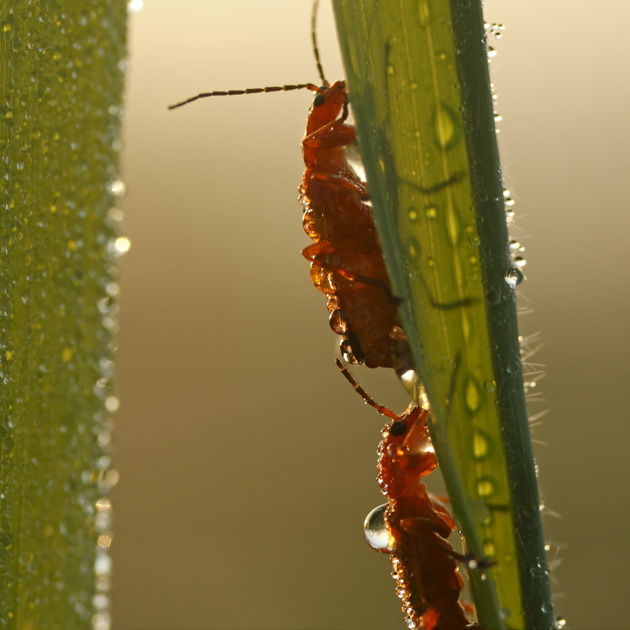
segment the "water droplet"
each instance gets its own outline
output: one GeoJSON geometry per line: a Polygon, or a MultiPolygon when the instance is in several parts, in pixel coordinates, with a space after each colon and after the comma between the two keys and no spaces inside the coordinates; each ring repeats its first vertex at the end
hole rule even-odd
{"type": "Polygon", "coordinates": [[[118,410],[120,406],[120,402],[118,397],[114,396],[108,396],[105,400],[105,407],[110,413],[114,413],[118,410]]]}
{"type": "Polygon", "coordinates": [[[525,277],[523,273],[517,267],[513,267],[508,270],[505,275],[505,280],[509,287],[513,289],[517,287],[524,279],[525,277]]]}
{"type": "Polygon", "coordinates": [[[488,46],[487,51],[487,56],[489,60],[494,58],[497,54],[496,50],[491,46],[488,46]]]}
{"type": "Polygon", "coordinates": [[[388,504],[383,504],[373,509],[366,517],[364,523],[364,532],[365,538],[369,545],[375,550],[387,553],[391,552],[390,534],[385,521],[385,514],[388,504]]]}
{"type": "Polygon", "coordinates": [[[408,209],[408,216],[409,220],[413,222],[417,221],[418,217],[418,212],[416,208],[412,207],[408,209]]]}
{"type": "Polygon", "coordinates": [[[513,259],[514,264],[518,269],[522,269],[526,264],[527,260],[520,256],[518,256],[513,259]]]}
{"type": "Polygon", "coordinates": [[[112,194],[117,197],[121,197],[125,194],[126,188],[124,183],[121,179],[117,179],[110,182],[107,186],[107,190],[112,194]]]}
{"type": "Polygon", "coordinates": [[[128,0],[127,5],[128,14],[129,13],[135,13],[141,10],[143,6],[143,0],[128,0]]]}
{"type": "Polygon", "coordinates": [[[509,249],[511,253],[515,252],[519,250],[521,246],[519,242],[515,240],[511,240],[509,244],[509,249]]]}
{"type": "Polygon", "coordinates": [[[434,206],[428,206],[425,211],[425,215],[427,219],[435,219],[437,215],[437,208],[434,206]]]}
{"type": "Polygon", "coordinates": [[[501,299],[501,293],[495,290],[491,290],[487,292],[486,296],[486,300],[489,305],[498,305],[501,299]]]}
{"type": "Polygon", "coordinates": [[[469,241],[472,247],[479,247],[480,245],[480,240],[479,236],[475,235],[470,238],[469,241]]]}
{"type": "Polygon", "coordinates": [[[480,497],[489,497],[493,495],[496,489],[495,485],[493,480],[488,477],[483,477],[477,480],[477,492],[480,497]]]}
{"type": "Polygon", "coordinates": [[[483,459],[487,457],[490,451],[490,442],[485,433],[477,429],[473,433],[473,454],[474,458],[479,460],[483,459]]]}
{"type": "Polygon", "coordinates": [[[94,569],[96,576],[107,576],[111,574],[112,564],[112,560],[110,556],[106,553],[97,553],[95,561],[94,569]]]}
{"type": "Polygon", "coordinates": [[[555,626],[556,630],[562,630],[566,627],[567,621],[565,618],[558,616],[555,620],[555,626]]]}
{"type": "Polygon", "coordinates": [[[472,375],[469,375],[466,380],[464,387],[465,401],[468,411],[473,414],[478,412],[483,403],[483,395],[475,379],[472,375]]]}
{"type": "Polygon", "coordinates": [[[457,132],[458,127],[457,120],[448,106],[441,104],[436,111],[434,121],[437,145],[443,148],[452,148],[458,139],[459,134],[457,132]]]}
{"type": "Polygon", "coordinates": [[[114,250],[116,254],[120,256],[126,254],[129,250],[131,246],[131,243],[128,237],[119,237],[115,239],[114,246],[114,250]]]}
{"type": "Polygon", "coordinates": [[[506,208],[510,208],[514,206],[515,205],[515,201],[509,196],[509,191],[505,190],[504,193],[504,204],[506,208]],[[507,195],[505,194],[507,191],[507,195]]]}
{"type": "Polygon", "coordinates": [[[553,610],[553,606],[551,602],[550,601],[546,601],[545,603],[544,601],[541,607],[541,611],[544,613],[547,613],[553,610]]]}
{"type": "Polygon", "coordinates": [[[447,212],[447,220],[446,222],[447,232],[451,243],[454,247],[459,242],[461,235],[460,217],[453,205],[449,204],[447,212]]]}
{"type": "Polygon", "coordinates": [[[506,370],[507,370],[508,374],[512,375],[518,373],[520,364],[520,362],[516,361],[511,361],[507,366],[506,370]]]}

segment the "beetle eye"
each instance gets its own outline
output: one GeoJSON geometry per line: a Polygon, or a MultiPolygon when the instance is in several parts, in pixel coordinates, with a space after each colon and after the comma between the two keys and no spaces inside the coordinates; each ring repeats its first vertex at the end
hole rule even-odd
{"type": "Polygon", "coordinates": [[[407,431],[407,427],[404,421],[400,420],[396,420],[398,421],[393,422],[390,428],[390,434],[396,437],[401,436],[407,431]]]}
{"type": "Polygon", "coordinates": [[[313,105],[315,107],[322,106],[325,102],[325,98],[324,94],[317,94],[317,95],[314,100],[313,105]]]}

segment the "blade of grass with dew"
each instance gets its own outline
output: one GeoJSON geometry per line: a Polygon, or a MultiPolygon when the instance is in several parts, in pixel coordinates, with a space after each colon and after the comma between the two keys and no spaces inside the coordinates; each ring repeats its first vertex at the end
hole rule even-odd
{"type": "Polygon", "coordinates": [[[511,264],[494,123],[480,0],[393,0],[333,0],[335,14],[359,141],[379,233],[395,293],[404,299],[401,314],[419,376],[427,391],[432,409],[431,433],[457,521],[475,558],[491,557],[495,564],[487,572],[470,571],[471,585],[480,624],[487,628],[550,628],[554,626],[536,480],[528,427],[519,351],[514,290],[520,274],[511,264]]]}
{"type": "Polygon", "coordinates": [[[113,334],[116,324],[116,257],[126,249],[127,240],[115,238],[121,211],[115,207],[122,186],[117,182],[126,35],[127,3],[114,0],[75,0],[71,2],[0,2],[0,143],[2,147],[0,300],[2,317],[0,333],[0,627],[15,629],[73,629],[109,626],[109,584],[111,579],[109,490],[117,478],[109,453],[111,424],[110,413],[118,405],[111,393],[113,334]]]}

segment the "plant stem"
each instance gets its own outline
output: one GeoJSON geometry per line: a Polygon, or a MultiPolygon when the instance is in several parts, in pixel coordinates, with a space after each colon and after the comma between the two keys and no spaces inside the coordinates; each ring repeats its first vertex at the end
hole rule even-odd
{"type": "Polygon", "coordinates": [[[404,299],[401,315],[419,377],[426,388],[432,411],[431,434],[456,517],[472,553],[478,558],[489,557],[496,563],[487,573],[469,572],[479,621],[486,628],[553,628],[553,618],[520,361],[514,292],[506,280],[519,279],[508,249],[507,227],[494,124],[483,22],[479,0],[453,0],[451,4],[438,0],[384,2],[377,0],[333,0],[359,142],[381,241],[395,293],[404,299]]]}
{"type": "Polygon", "coordinates": [[[2,148],[0,293],[2,325],[0,344],[0,626],[8,628],[89,628],[108,619],[110,504],[107,494],[117,477],[109,458],[110,412],[118,403],[111,393],[113,334],[116,323],[116,258],[126,241],[116,241],[119,154],[127,3],[110,0],[79,0],[71,2],[3,2],[0,6],[0,144],[2,148]]]}

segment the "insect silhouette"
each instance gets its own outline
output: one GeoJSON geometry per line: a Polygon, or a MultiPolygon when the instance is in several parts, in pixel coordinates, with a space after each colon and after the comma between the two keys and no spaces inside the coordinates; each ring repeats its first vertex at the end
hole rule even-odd
{"type": "Polygon", "coordinates": [[[362,363],[369,367],[393,367],[392,355],[408,356],[405,334],[396,326],[397,310],[400,301],[393,295],[374,222],[366,184],[359,177],[348,159],[347,150],[356,140],[355,128],[348,123],[349,103],[345,81],[337,81],[331,85],[324,77],[315,36],[315,18],[317,7],[316,1],[313,8],[312,31],[313,50],[321,82],[320,86],[311,83],[236,90],[204,92],[168,107],[174,109],[207,97],[232,96],[304,89],[316,92],[309,112],[305,136],[302,142],[305,170],[299,190],[299,200],[304,209],[303,224],[306,233],[314,242],[301,252],[311,264],[310,274],[313,284],[326,296],[331,329],[342,337],[341,349],[344,356],[350,363],[362,363]]]}
{"type": "Polygon", "coordinates": [[[464,561],[469,567],[486,566],[486,561],[477,562],[456,552],[446,539],[454,529],[455,523],[443,503],[428,492],[421,479],[436,469],[437,462],[430,439],[427,424],[428,411],[412,404],[403,414],[397,414],[374,401],[340,362],[336,360],[338,367],[365,402],[390,419],[382,432],[383,439],[378,448],[378,483],[388,502],[372,511],[366,519],[366,537],[372,546],[390,555],[399,595],[408,628],[423,628],[427,630],[460,630],[481,627],[468,621],[465,606],[458,600],[464,584],[457,564],[464,561]],[[386,543],[376,547],[368,535],[370,531],[382,534],[385,527],[386,543]]]}

